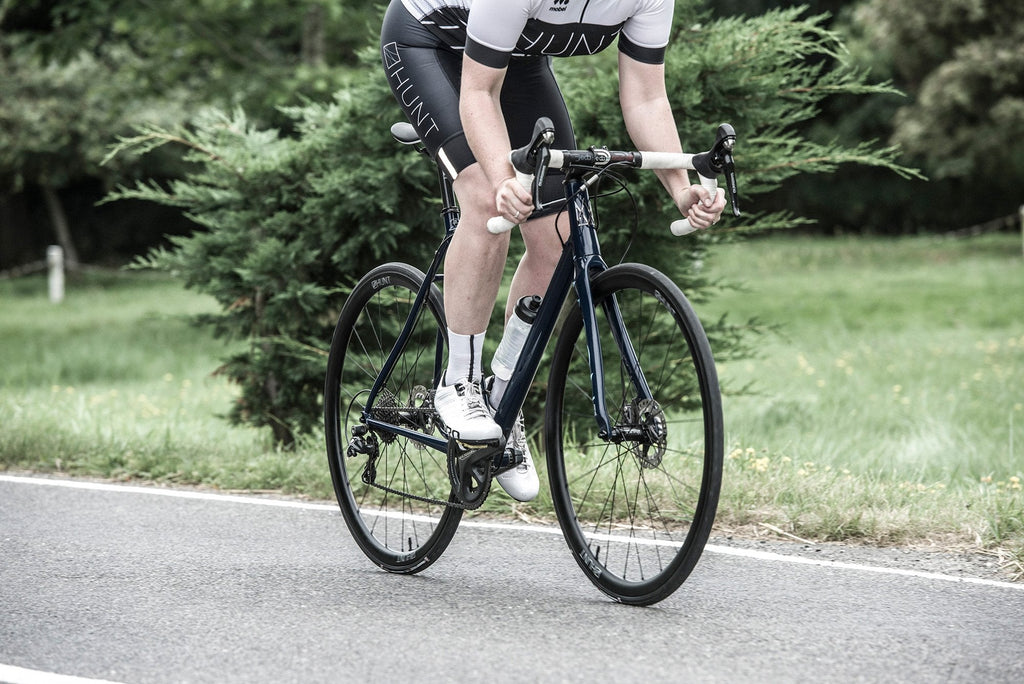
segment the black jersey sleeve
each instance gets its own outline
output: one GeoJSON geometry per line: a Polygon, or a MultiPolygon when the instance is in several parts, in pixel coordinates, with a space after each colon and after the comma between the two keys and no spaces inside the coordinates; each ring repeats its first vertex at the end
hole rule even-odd
{"type": "Polygon", "coordinates": [[[635,13],[624,24],[618,40],[619,50],[624,54],[640,62],[652,64],[664,63],[666,50],[670,36],[675,2],[671,0],[637,0],[635,13]]]}

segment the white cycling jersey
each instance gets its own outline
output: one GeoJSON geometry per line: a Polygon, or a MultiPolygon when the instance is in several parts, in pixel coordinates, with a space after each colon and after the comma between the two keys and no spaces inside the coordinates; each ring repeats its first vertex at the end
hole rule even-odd
{"type": "Polygon", "coordinates": [[[536,56],[573,56],[597,53],[610,45],[618,35],[620,51],[637,60],[648,63],[662,63],[670,34],[674,4],[673,0],[401,0],[411,15],[453,49],[464,49],[470,57],[488,66],[504,68],[511,57],[536,56]]]}

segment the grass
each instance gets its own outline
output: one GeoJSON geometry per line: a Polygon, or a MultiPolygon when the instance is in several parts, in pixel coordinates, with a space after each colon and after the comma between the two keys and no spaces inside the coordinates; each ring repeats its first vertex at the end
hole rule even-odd
{"type": "Polygon", "coordinates": [[[1013,548],[1019,561],[1024,534],[1024,271],[1019,235],[995,235],[959,241],[938,238],[817,240],[778,238],[719,248],[710,267],[716,276],[745,283],[747,290],[719,298],[701,311],[709,317],[727,311],[739,320],[752,316],[781,325],[781,334],[760,340],[761,357],[719,367],[725,388],[753,384],[754,394],[725,397],[729,454],[723,495],[724,525],[768,525],[799,537],[895,543],[965,543],[1013,548]]]}
{"type": "MultiPolygon", "coordinates": [[[[956,241],[937,238],[881,239],[823,239],[776,237],[716,248],[706,267],[713,276],[746,285],[699,308],[706,319],[727,312],[737,322],[755,316],[780,330],[757,340],[760,357],[722,365],[719,370],[726,391],[727,460],[718,524],[722,533],[782,535],[805,539],[986,548],[1020,566],[1024,553],[1024,269],[1019,236],[1003,234],[956,241]],[[727,393],[750,384],[750,394],[727,393]]],[[[320,436],[312,436],[293,451],[277,451],[264,431],[229,425],[224,418],[237,392],[214,372],[228,352],[226,344],[187,324],[188,315],[216,308],[210,299],[183,290],[178,282],[138,274],[83,277],[70,283],[66,302],[49,305],[41,277],[0,283],[0,468],[209,486],[224,490],[269,490],[321,499],[333,496],[320,436]]],[[[538,501],[522,506],[497,493],[485,505],[488,512],[548,517],[551,503],[544,487],[538,501]]]]}
{"type": "Polygon", "coordinates": [[[126,480],[135,479],[216,487],[225,490],[274,490],[327,499],[332,491],[324,457],[312,437],[295,453],[277,450],[266,432],[230,425],[224,418],[238,392],[216,373],[220,359],[228,355],[229,346],[189,324],[188,316],[216,309],[213,300],[184,290],[178,282],[148,276],[88,275],[69,283],[67,299],[57,306],[46,301],[46,282],[38,277],[0,283],[0,421],[0,468],[23,469],[126,480]]]}

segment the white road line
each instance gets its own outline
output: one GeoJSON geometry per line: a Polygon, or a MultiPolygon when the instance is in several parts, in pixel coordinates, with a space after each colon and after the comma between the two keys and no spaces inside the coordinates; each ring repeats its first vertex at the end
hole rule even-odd
{"type": "MultiPolygon", "coordinates": [[[[60,487],[75,489],[116,492],[255,505],[333,512],[338,510],[337,505],[176,489],[114,484],[87,481],[18,476],[0,475],[0,482],[60,487]]],[[[859,564],[789,555],[710,544],[705,547],[705,552],[760,560],[817,566],[845,570],[869,572],[915,578],[994,587],[1024,591],[1024,583],[1015,583],[971,577],[961,577],[930,572],[859,564]]],[[[558,527],[476,521],[463,521],[460,525],[469,528],[503,530],[511,529],[526,532],[561,535],[561,531],[558,527]]]]}
{"type": "Polygon", "coordinates": [[[841,569],[894,575],[924,579],[945,581],[1020,590],[1024,591],[1024,584],[970,577],[961,577],[932,572],[875,566],[781,554],[708,544],[704,549],[709,552],[741,557],[841,569]]]}
{"type": "Polygon", "coordinates": [[[25,476],[14,476],[0,475],[0,482],[19,483],[87,490],[116,492],[201,500],[205,500],[313,510],[337,510],[337,506],[306,502],[224,494],[220,493],[164,488],[156,486],[151,487],[73,480],[56,479],[25,476]]]}
{"type": "Polygon", "coordinates": [[[48,672],[17,667],[0,664],[0,682],[7,684],[117,684],[108,680],[93,679],[52,673],[48,672]]]}

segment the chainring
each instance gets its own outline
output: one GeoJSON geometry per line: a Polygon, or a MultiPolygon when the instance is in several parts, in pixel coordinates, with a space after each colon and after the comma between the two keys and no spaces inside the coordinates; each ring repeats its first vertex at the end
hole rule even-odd
{"type": "Polygon", "coordinates": [[[463,448],[456,439],[449,439],[447,457],[449,477],[456,497],[467,510],[475,510],[481,506],[489,494],[493,473],[493,464],[496,450],[504,451],[503,446],[491,446],[479,448],[463,448]]]}

